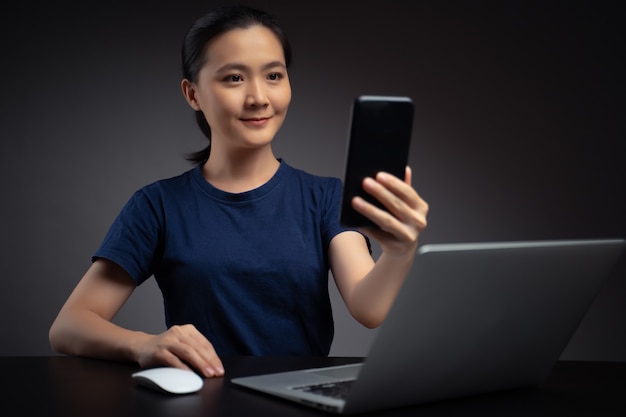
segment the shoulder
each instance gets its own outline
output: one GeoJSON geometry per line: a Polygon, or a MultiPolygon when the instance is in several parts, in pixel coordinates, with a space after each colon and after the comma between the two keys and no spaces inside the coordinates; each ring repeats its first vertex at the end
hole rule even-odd
{"type": "Polygon", "coordinates": [[[156,196],[165,194],[178,193],[184,192],[195,180],[195,176],[199,174],[199,167],[194,167],[178,175],[154,181],[140,188],[136,193],[148,196],[156,196]]]}
{"type": "Polygon", "coordinates": [[[135,209],[145,213],[154,211],[161,212],[165,206],[170,206],[176,202],[182,202],[188,200],[193,193],[193,178],[195,167],[183,173],[174,176],[158,180],[143,186],[135,191],[129,199],[126,205],[126,211],[135,209]]]}
{"type": "Polygon", "coordinates": [[[291,180],[311,188],[317,188],[325,190],[331,189],[337,187],[341,187],[341,180],[337,177],[317,175],[291,166],[283,162],[286,171],[291,180]]]}
{"type": "Polygon", "coordinates": [[[317,207],[325,212],[329,210],[335,210],[338,206],[341,198],[342,184],[341,180],[335,177],[312,174],[300,169],[288,167],[288,190],[292,198],[299,195],[303,202],[310,206],[317,207]]]}

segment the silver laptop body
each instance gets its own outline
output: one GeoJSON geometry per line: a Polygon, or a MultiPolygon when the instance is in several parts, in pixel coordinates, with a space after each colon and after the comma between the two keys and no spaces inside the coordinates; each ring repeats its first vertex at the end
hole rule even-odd
{"type": "Polygon", "coordinates": [[[424,245],[419,249],[412,269],[371,346],[365,361],[361,364],[260,375],[232,379],[233,383],[338,414],[352,414],[535,385],[545,380],[598,293],[603,283],[625,250],[626,241],[622,239],[568,240],[424,245]],[[302,388],[312,384],[327,388],[336,380],[352,380],[346,399],[329,398],[302,388]]]}

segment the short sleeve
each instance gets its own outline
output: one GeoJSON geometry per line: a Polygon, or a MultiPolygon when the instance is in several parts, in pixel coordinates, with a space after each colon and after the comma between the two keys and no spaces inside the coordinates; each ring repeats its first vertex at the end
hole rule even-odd
{"type": "Polygon", "coordinates": [[[158,206],[148,195],[144,190],[139,190],[128,201],[112,224],[99,248],[92,257],[92,261],[101,258],[110,259],[128,272],[136,283],[140,284],[151,276],[158,259],[160,248],[162,217],[159,213],[158,206]]]}
{"type": "MultiPolygon", "coordinates": [[[[330,182],[328,185],[328,191],[327,195],[324,219],[324,224],[325,226],[323,231],[324,237],[324,243],[327,248],[330,242],[336,235],[345,231],[359,231],[354,228],[347,228],[341,225],[340,220],[340,211],[342,195],[342,182],[337,178],[330,178],[330,182]]],[[[372,254],[371,243],[367,236],[363,235],[366,241],[368,249],[372,254]]]]}

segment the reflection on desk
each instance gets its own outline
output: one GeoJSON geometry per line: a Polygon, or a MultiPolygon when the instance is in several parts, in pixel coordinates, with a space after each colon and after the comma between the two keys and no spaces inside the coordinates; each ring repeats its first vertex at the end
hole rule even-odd
{"type": "MultiPolygon", "coordinates": [[[[224,378],[206,379],[200,393],[180,396],[166,395],[138,386],[130,375],[140,368],[130,364],[62,356],[46,357],[0,357],[2,388],[1,395],[4,410],[15,410],[14,415],[79,417],[130,416],[152,417],[169,416],[184,417],[239,416],[329,416],[329,414],[234,386],[229,382],[232,377],[313,367],[330,366],[361,361],[361,358],[285,357],[242,357],[222,358],[228,375],[224,378]]],[[[415,406],[367,415],[402,416],[462,416],[470,415],[493,416],[535,416],[542,415],[561,416],[626,416],[626,362],[581,362],[563,361],[557,363],[552,374],[544,384],[536,388],[509,391],[415,406]]]]}

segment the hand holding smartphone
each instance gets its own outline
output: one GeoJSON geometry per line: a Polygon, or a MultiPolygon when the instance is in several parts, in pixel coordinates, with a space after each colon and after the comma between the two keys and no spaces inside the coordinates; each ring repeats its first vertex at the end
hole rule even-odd
{"type": "Polygon", "coordinates": [[[356,98],[352,107],[345,171],[340,219],[341,224],[346,227],[377,227],[373,222],[353,209],[351,203],[352,198],[357,195],[379,207],[385,209],[380,202],[363,190],[362,182],[365,177],[373,177],[382,170],[403,179],[408,161],[414,112],[414,103],[409,97],[395,96],[380,96],[364,95],[356,98]]]}

